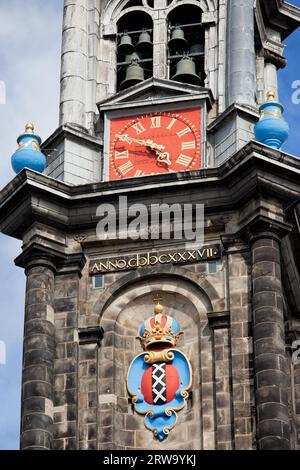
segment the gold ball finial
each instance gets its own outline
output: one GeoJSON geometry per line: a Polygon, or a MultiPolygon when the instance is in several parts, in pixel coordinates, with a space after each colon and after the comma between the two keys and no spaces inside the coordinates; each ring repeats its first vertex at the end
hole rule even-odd
{"type": "Polygon", "coordinates": [[[164,309],[164,307],[158,302],[155,306],[154,311],[156,315],[158,314],[162,314],[164,309]]]}
{"type": "Polygon", "coordinates": [[[271,90],[269,91],[268,91],[267,95],[267,99],[270,100],[275,100],[275,95],[276,97],[275,91],[271,90]]]}
{"type": "Polygon", "coordinates": [[[31,122],[30,122],[26,124],[25,129],[26,132],[33,132],[34,130],[34,124],[31,122]]]}
{"type": "Polygon", "coordinates": [[[164,313],[163,312],[164,308],[161,304],[162,296],[158,293],[153,299],[156,304],[154,308],[154,311],[155,315],[164,313]]]}

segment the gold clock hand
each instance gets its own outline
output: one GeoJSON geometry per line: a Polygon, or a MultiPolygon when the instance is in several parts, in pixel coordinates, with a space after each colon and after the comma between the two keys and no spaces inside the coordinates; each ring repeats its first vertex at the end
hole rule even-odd
{"type": "Polygon", "coordinates": [[[150,140],[147,140],[146,143],[146,145],[150,148],[155,151],[161,151],[165,149],[165,146],[158,144],[150,140]]]}
{"type": "Polygon", "coordinates": [[[133,143],[137,143],[137,144],[146,146],[155,151],[155,150],[160,151],[164,150],[166,148],[162,145],[156,144],[156,143],[149,139],[145,140],[140,139],[136,139],[128,136],[127,134],[121,135],[117,134],[116,137],[117,138],[123,142],[133,143]]]}
{"type": "Polygon", "coordinates": [[[120,140],[124,142],[132,143],[136,143],[142,145],[146,145],[146,141],[141,139],[137,139],[130,137],[126,134],[122,135],[116,135],[116,137],[120,140]]]}
{"type": "Polygon", "coordinates": [[[131,143],[134,142],[140,143],[142,142],[137,139],[130,138],[127,134],[121,135],[117,134],[119,135],[116,135],[116,139],[117,137],[120,141],[125,142],[131,143]]]}
{"type": "Polygon", "coordinates": [[[165,163],[170,166],[173,163],[170,160],[170,154],[167,152],[162,152],[156,151],[157,157],[157,161],[160,163],[165,163]]]}

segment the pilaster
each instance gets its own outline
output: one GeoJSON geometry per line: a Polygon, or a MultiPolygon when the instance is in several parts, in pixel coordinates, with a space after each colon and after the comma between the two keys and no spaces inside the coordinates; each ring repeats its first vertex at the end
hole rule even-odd
{"type": "Polygon", "coordinates": [[[79,417],[79,449],[84,450],[97,450],[98,446],[99,422],[100,418],[98,411],[98,352],[103,336],[103,329],[99,327],[95,328],[88,328],[79,330],[79,417]]]}
{"type": "Polygon", "coordinates": [[[64,7],[63,29],[62,50],[61,81],[60,114],[60,125],[68,123],[75,124],[86,129],[86,91],[88,64],[88,35],[87,31],[88,23],[88,19],[87,0],[64,0],[64,7]]]}
{"type": "Polygon", "coordinates": [[[257,420],[257,436],[259,450],[288,450],[290,446],[290,432],[288,402],[288,385],[289,381],[288,364],[285,349],[284,316],[283,311],[283,297],[280,261],[280,248],[281,238],[284,233],[276,224],[257,224],[251,228],[252,235],[250,239],[252,260],[253,317],[254,355],[255,383],[257,420]]]}
{"type": "Polygon", "coordinates": [[[53,371],[55,349],[54,340],[54,284],[55,264],[51,258],[39,253],[32,259],[27,260],[26,265],[27,282],[26,287],[25,321],[22,384],[21,438],[21,450],[53,450],[53,404],[54,396],[53,379],[53,371]]]}
{"type": "Polygon", "coordinates": [[[234,434],[234,441],[233,445],[235,450],[253,450],[253,420],[252,411],[254,403],[253,396],[253,350],[251,324],[252,320],[251,307],[251,288],[249,280],[249,265],[250,263],[249,248],[246,241],[230,235],[221,238],[226,249],[225,255],[227,259],[227,301],[230,312],[230,343],[232,380],[231,384],[232,404],[232,419],[234,434]]]}
{"type": "Polygon", "coordinates": [[[230,0],[228,3],[228,57],[227,65],[228,71],[228,95],[227,104],[230,105],[234,103],[244,104],[251,106],[255,106],[256,75],[254,37],[254,0],[230,0]]]}

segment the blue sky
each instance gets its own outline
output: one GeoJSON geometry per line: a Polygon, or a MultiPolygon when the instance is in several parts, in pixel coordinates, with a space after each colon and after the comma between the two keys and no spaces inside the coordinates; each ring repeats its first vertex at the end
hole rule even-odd
{"type": "MultiPolygon", "coordinates": [[[[10,157],[16,147],[16,138],[23,130],[26,122],[33,121],[36,125],[36,130],[44,140],[54,131],[58,124],[59,80],[62,14],[63,0],[27,0],[25,8],[23,0],[0,0],[0,15],[1,19],[0,38],[0,80],[5,82],[7,90],[6,105],[0,105],[0,188],[7,184],[14,176],[10,166],[10,157]]],[[[0,366],[0,449],[18,449],[19,439],[20,393],[24,305],[25,278],[21,269],[14,267],[13,261],[20,252],[21,243],[0,235],[0,339],[6,343],[7,351],[7,366],[0,366]]],[[[286,151],[300,156],[299,152],[300,144],[299,119],[300,105],[291,104],[292,82],[300,79],[299,53],[300,29],[285,41],[287,48],[285,54],[289,61],[287,68],[279,73],[281,100],[286,107],[285,115],[291,127],[290,139],[285,146],[286,151]]],[[[300,7],[300,0],[291,2],[300,7]]]]}
{"type": "MultiPolygon", "coordinates": [[[[300,137],[299,128],[300,104],[296,105],[292,103],[291,97],[293,92],[292,85],[293,81],[300,80],[300,64],[299,59],[300,37],[300,28],[287,39],[283,42],[286,46],[285,55],[288,60],[288,63],[285,69],[282,69],[279,73],[280,99],[285,107],[285,116],[290,126],[290,135],[289,139],[283,148],[287,152],[300,157],[300,137]]],[[[300,0],[295,0],[288,2],[300,7],[300,0]]]]}

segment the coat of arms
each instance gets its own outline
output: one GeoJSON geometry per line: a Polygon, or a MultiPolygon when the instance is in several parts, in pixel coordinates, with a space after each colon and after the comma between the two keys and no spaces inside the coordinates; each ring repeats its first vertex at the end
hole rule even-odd
{"type": "Polygon", "coordinates": [[[145,415],[145,424],[160,441],[164,440],[177,423],[177,411],[183,409],[189,396],[189,391],[192,384],[192,371],[190,363],[185,354],[175,348],[178,340],[182,334],[178,323],[175,319],[164,313],[164,308],[160,303],[161,298],[156,298],[157,303],[154,310],[154,315],[145,321],[141,326],[139,332],[139,337],[145,351],[134,358],[129,368],[127,380],[127,386],[137,413],[145,415]]]}

